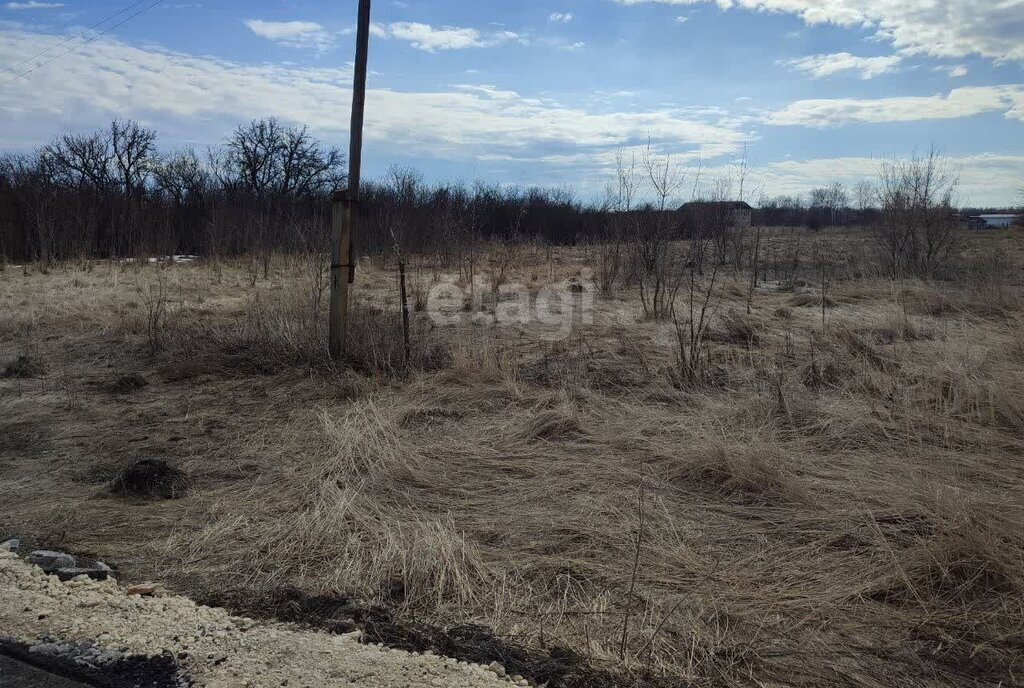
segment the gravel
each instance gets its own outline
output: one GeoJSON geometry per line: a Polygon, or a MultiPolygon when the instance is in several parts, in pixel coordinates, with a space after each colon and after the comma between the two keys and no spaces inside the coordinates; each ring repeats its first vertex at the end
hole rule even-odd
{"type": "Polygon", "coordinates": [[[267,687],[309,688],[354,686],[388,688],[494,688],[529,684],[524,680],[505,677],[500,665],[486,667],[428,654],[417,654],[359,643],[360,634],[334,635],[299,629],[291,625],[258,622],[229,615],[225,610],[200,606],[186,598],[170,595],[145,596],[131,595],[112,578],[100,581],[83,576],[64,582],[19,559],[13,553],[0,550],[0,632],[17,641],[31,645],[88,643],[97,658],[112,656],[175,657],[194,685],[212,688],[267,687]]]}

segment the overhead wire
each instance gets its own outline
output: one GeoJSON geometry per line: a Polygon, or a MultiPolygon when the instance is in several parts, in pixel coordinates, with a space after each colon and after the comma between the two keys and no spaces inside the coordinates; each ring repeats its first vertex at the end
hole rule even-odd
{"type": "MultiPolygon", "coordinates": [[[[43,67],[93,42],[104,35],[148,11],[165,0],[155,0],[137,12],[95,34],[90,35],[88,39],[71,47],[51,58],[7,80],[0,83],[0,87],[5,86],[34,72],[43,67]]],[[[96,27],[114,17],[121,15],[126,11],[141,4],[147,0],[139,0],[121,11],[92,26],[96,27]]],[[[19,63],[15,67],[25,64],[69,41],[65,41],[19,63]]],[[[87,34],[91,29],[86,29],[80,36],[87,34]]]]}
{"type": "Polygon", "coordinates": [[[74,36],[70,36],[59,42],[19,62],[0,70],[0,73],[12,72],[19,67],[40,57],[51,51],[64,45],[70,42],[84,37],[91,31],[122,14],[147,1],[145,0],[138,0],[116,12],[93,24],[74,36]]]}

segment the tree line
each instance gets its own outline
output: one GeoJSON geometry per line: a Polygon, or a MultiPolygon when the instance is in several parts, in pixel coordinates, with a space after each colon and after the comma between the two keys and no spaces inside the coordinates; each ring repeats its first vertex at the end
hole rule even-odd
{"type": "MultiPolygon", "coordinates": [[[[345,154],[313,136],[306,127],[288,126],[273,118],[241,124],[219,145],[162,152],[158,148],[157,132],[136,122],[115,120],[108,128],[85,134],[65,134],[32,153],[0,155],[0,259],[49,261],[80,257],[131,257],[147,255],[199,254],[216,256],[323,248],[329,236],[331,192],[345,185],[345,154]]],[[[359,250],[368,253],[390,249],[398,238],[407,250],[427,249],[431,244],[468,237],[503,238],[514,235],[566,244],[591,230],[600,212],[578,201],[571,191],[509,188],[498,185],[449,183],[429,184],[414,170],[393,167],[384,179],[363,185],[359,250]]]]}
{"type": "MultiPolygon", "coordinates": [[[[239,125],[218,145],[161,152],[156,131],[133,121],[116,120],[99,132],[62,135],[33,153],[0,155],[0,263],[6,260],[47,262],[80,257],[116,258],[182,254],[213,256],[270,255],[277,251],[315,251],[325,253],[329,242],[332,192],[345,184],[345,154],[313,136],[306,127],[289,126],[271,117],[239,125]]],[[[637,151],[618,151],[615,173],[602,200],[584,202],[568,189],[517,188],[491,184],[428,183],[417,170],[393,166],[383,178],[363,185],[357,250],[358,254],[434,252],[451,257],[486,240],[539,240],[549,243],[637,244],[659,251],[662,243],[679,238],[699,239],[697,246],[713,245],[719,260],[739,260],[746,240],[725,215],[709,209],[690,221],[674,211],[682,195],[708,201],[742,201],[750,172],[744,163],[736,173],[707,181],[700,170],[648,147],[637,151]]],[[[946,159],[933,149],[927,156],[882,164],[877,180],[864,180],[849,188],[836,182],[801,196],[762,197],[752,216],[754,226],[822,227],[859,225],[872,228],[899,269],[927,272],[949,252],[958,222],[953,202],[958,176],[946,159]]],[[[607,258],[609,269],[619,264],[618,247],[607,258]]],[[[703,266],[703,251],[694,259],[703,266]]]]}

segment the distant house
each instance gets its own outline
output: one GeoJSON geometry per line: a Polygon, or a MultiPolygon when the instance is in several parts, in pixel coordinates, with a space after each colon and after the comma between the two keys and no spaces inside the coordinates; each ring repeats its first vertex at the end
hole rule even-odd
{"type": "Polygon", "coordinates": [[[684,227],[690,229],[709,224],[716,225],[722,225],[734,228],[747,228],[751,227],[753,209],[748,203],[741,201],[694,201],[681,206],[678,211],[681,215],[684,227]]]}
{"type": "Polygon", "coordinates": [[[972,216],[967,219],[968,229],[993,229],[1010,227],[1018,220],[1019,216],[1011,214],[981,214],[983,215],[972,216]]]}

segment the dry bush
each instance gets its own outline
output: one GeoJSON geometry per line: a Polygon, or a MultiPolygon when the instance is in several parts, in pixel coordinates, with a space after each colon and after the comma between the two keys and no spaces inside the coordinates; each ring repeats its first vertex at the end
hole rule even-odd
{"type": "Polygon", "coordinates": [[[964,238],[960,219],[952,204],[959,184],[959,175],[947,158],[933,147],[925,157],[914,156],[910,159],[885,161],[881,164],[879,195],[881,203],[881,220],[875,228],[876,237],[887,265],[893,276],[934,277],[957,256],[964,238]]]}
{"type": "Polygon", "coordinates": [[[733,344],[747,348],[757,346],[760,342],[760,336],[754,325],[747,319],[735,311],[731,310],[719,318],[718,327],[712,328],[709,334],[709,339],[716,342],[733,344]]]}
{"type": "Polygon", "coordinates": [[[165,342],[171,286],[163,269],[158,269],[155,280],[144,286],[137,285],[136,290],[145,309],[145,327],[150,353],[155,354],[163,348],[165,342]]]}
{"type": "Polygon", "coordinates": [[[447,342],[439,338],[439,332],[431,328],[425,317],[413,317],[410,323],[410,347],[407,359],[404,347],[402,313],[386,311],[369,306],[357,306],[350,310],[350,319],[344,359],[345,363],[358,371],[370,374],[401,375],[413,370],[424,371],[435,370],[446,366],[450,363],[451,357],[447,342]]]}
{"type": "MultiPolygon", "coordinates": [[[[176,321],[175,331],[166,344],[169,369],[180,363],[183,368],[197,368],[201,371],[231,375],[268,375],[293,367],[331,370],[334,366],[327,353],[327,313],[302,290],[264,292],[256,289],[245,308],[246,316],[232,320],[183,318],[176,321]]],[[[383,309],[355,299],[350,308],[343,364],[365,374],[401,375],[410,370],[436,369],[447,364],[449,356],[446,346],[428,326],[424,318],[412,318],[409,359],[404,352],[402,314],[383,309]]]]}

